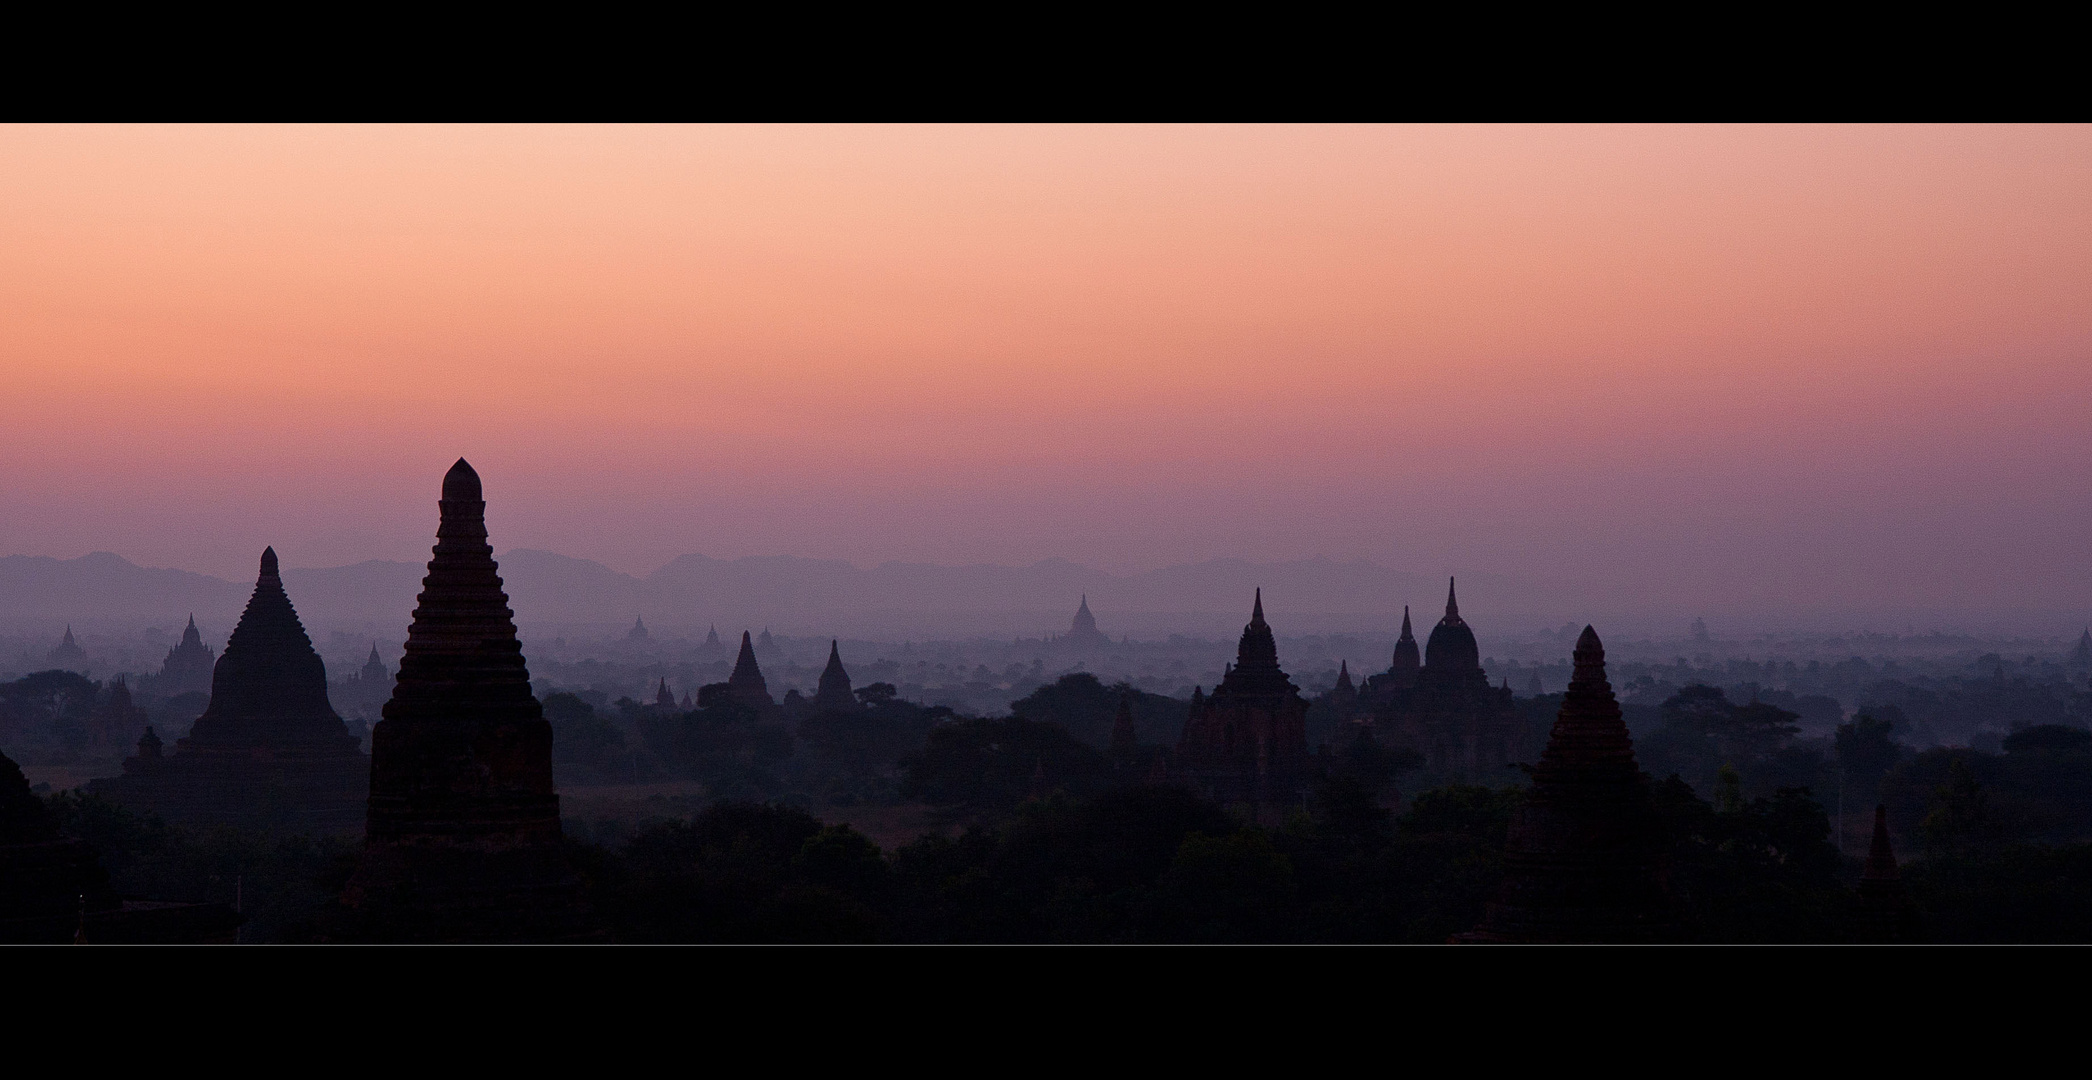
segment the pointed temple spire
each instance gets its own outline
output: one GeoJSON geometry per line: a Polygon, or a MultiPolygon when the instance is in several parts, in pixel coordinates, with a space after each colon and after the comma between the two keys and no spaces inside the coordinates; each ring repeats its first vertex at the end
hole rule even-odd
{"type": "Polygon", "coordinates": [[[1919,941],[1921,933],[1917,912],[1902,881],[1891,843],[1885,805],[1877,805],[1871,847],[1858,888],[1860,900],[1860,938],[1864,941],[1878,943],[1905,943],[1919,941]]]}
{"type": "Polygon", "coordinates": [[[1401,631],[1393,653],[1387,681],[1393,689],[1405,690],[1415,686],[1422,663],[1421,652],[1413,633],[1409,606],[1405,605],[1401,631]]]}
{"type": "Polygon", "coordinates": [[[1071,620],[1069,632],[1063,640],[1070,645],[1095,647],[1109,644],[1109,638],[1099,630],[1097,621],[1088,606],[1086,592],[1081,597],[1077,611],[1071,620]]]}
{"type": "Polygon", "coordinates": [[[676,706],[676,698],[668,687],[664,676],[659,683],[655,703],[657,707],[665,711],[672,711],[676,706]]]}
{"type": "Polygon", "coordinates": [[[1514,814],[1507,839],[1504,882],[1476,930],[1457,940],[1484,942],[1633,942],[1663,940],[1675,933],[1675,907],[1667,886],[1660,828],[1617,701],[1606,677],[1603,647],[1594,629],[1587,626],[1575,646],[1573,676],[1544,753],[1530,772],[1532,783],[1524,803],[1514,814]]]}
{"type": "Polygon", "coordinates": [[[758,663],[751,634],[744,630],[739,656],[727,683],[730,694],[743,705],[765,712],[775,707],[776,703],[769,693],[758,663]]]}
{"type": "Polygon", "coordinates": [[[366,849],[343,897],[350,914],[341,936],[359,940],[527,942],[588,939],[597,932],[579,896],[579,881],[567,864],[551,767],[552,731],[536,698],[488,537],[480,477],[462,457],[443,478],[437,536],[393,693],[374,732],[366,849]]]}
{"type": "Polygon", "coordinates": [[[215,661],[214,651],[204,645],[192,614],[177,646],[169,650],[153,688],[161,695],[170,696],[190,692],[207,691],[210,687],[215,661]]]}
{"type": "Polygon", "coordinates": [[[1440,675],[1480,670],[1479,647],[1472,631],[1459,615],[1454,585],[1450,578],[1446,614],[1432,631],[1424,650],[1424,667],[1440,675]]]}
{"type": "MultiPolygon", "coordinates": [[[[370,763],[329,701],[325,668],[284,589],[275,552],[270,547],[261,554],[255,587],[237,624],[209,676],[209,704],[169,755],[164,755],[157,738],[124,763],[124,775],[94,781],[90,789],[138,811],[152,811],[171,823],[322,832],[353,830],[362,819],[370,763]]],[[[164,686],[209,654],[185,635],[184,645],[171,653],[161,679],[164,686]]]]}
{"type": "Polygon", "coordinates": [[[178,746],[244,748],[310,742],[329,744],[354,740],[328,701],[325,669],[284,588],[272,546],[262,553],[254,592],[214,668],[210,704],[178,746]]]}
{"type": "Polygon", "coordinates": [[[47,657],[48,662],[60,665],[78,665],[87,659],[86,653],[77,643],[69,623],[65,628],[61,642],[50,651],[47,657]]]}
{"type": "Polygon", "coordinates": [[[1238,657],[1233,670],[1260,672],[1278,670],[1278,660],[1274,634],[1266,621],[1261,602],[1261,588],[1256,591],[1252,615],[1242,634],[1238,648],[1238,657]]]}
{"type": "Polygon", "coordinates": [[[832,639],[830,656],[819,680],[813,702],[816,712],[855,712],[859,706],[853,695],[851,682],[840,658],[838,641],[832,639]]]}

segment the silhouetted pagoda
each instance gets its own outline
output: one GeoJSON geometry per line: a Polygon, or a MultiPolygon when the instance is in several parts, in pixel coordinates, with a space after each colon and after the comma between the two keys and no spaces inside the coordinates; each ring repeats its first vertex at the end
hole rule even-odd
{"type": "Polygon", "coordinates": [[[343,897],[347,914],[338,936],[371,941],[506,942],[585,940],[600,936],[580,897],[580,883],[566,860],[551,764],[552,730],[532,692],[525,660],[487,536],[479,476],[462,458],[444,476],[437,539],[414,615],[393,695],[374,731],[365,851],[343,897]]]}
{"type": "Polygon", "coordinates": [[[1069,632],[1058,639],[1059,643],[1080,648],[1105,646],[1111,644],[1110,639],[1099,630],[1096,620],[1087,605],[1086,594],[1082,594],[1077,612],[1073,616],[1069,632]]]}
{"type": "Polygon", "coordinates": [[[1643,942],[1664,940],[1675,932],[1675,907],[1667,883],[1667,861],[1646,778],[1639,771],[1619,705],[1606,678],[1602,645],[1594,630],[1586,626],[1574,649],[1574,673],[1545,750],[1531,772],[1531,788],[1512,820],[1507,837],[1504,880],[1477,928],[1458,940],[1477,942],[1643,942]]]}
{"type": "Polygon", "coordinates": [[[625,638],[625,642],[633,644],[643,644],[651,641],[651,634],[643,622],[643,618],[636,616],[634,625],[630,629],[625,638]]]}
{"type": "Polygon", "coordinates": [[[758,663],[751,636],[745,629],[736,664],[726,684],[733,699],[743,705],[766,713],[775,708],[776,703],[769,693],[758,663]]]}
{"type": "Polygon", "coordinates": [[[276,555],[271,547],[262,553],[256,587],[213,672],[211,702],[170,756],[161,756],[156,735],[140,742],[139,753],[125,761],[122,776],[93,781],[89,789],[140,811],[152,810],[171,823],[238,826],[312,832],[352,831],[360,825],[369,777],[369,760],[330,703],[324,667],[283,588],[276,555]]]}
{"type": "Polygon", "coordinates": [[[660,680],[654,705],[657,709],[663,712],[672,712],[676,710],[677,701],[672,691],[668,688],[664,677],[660,680]]]}
{"type": "Polygon", "coordinates": [[[1885,806],[1877,804],[1871,848],[1858,886],[1860,919],[1859,939],[1870,943],[1911,943],[1920,940],[1921,930],[1918,914],[1902,881],[1890,840],[1885,806]]]}
{"type": "Polygon", "coordinates": [[[214,651],[204,645],[192,613],[178,645],[170,650],[151,689],[163,696],[170,697],[182,693],[210,690],[215,664],[214,651]]]}
{"type": "Polygon", "coordinates": [[[814,713],[840,712],[845,713],[856,711],[861,707],[853,695],[851,681],[840,659],[838,641],[831,640],[831,654],[821,675],[812,702],[814,713]]]}
{"type": "Polygon", "coordinates": [[[1251,619],[1240,638],[1237,660],[1211,695],[1201,699],[1196,691],[1178,751],[1179,777],[1223,802],[1249,802],[1260,806],[1298,802],[1308,783],[1310,762],[1305,736],[1305,720],[1308,704],[1279,665],[1274,634],[1265,620],[1258,589],[1251,619]]]}
{"type": "Polygon", "coordinates": [[[85,663],[88,658],[86,653],[77,643],[69,625],[67,625],[60,643],[47,654],[47,661],[57,667],[68,670],[76,670],[85,663]]]}
{"type": "Polygon", "coordinates": [[[2072,655],[2073,665],[2082,669],[2092,668],[2092,628],[2087,628],[2082,635],[2072,655]]]}
{"type": "Polygon", "coordinates": [[[1442,775],[1494,781],[1504,765],[1521,757],[1516,710],[1509,687],[1491,687],[1481,666],[1475,634],[1460,616],[1455,585],[1450,583],[1445,615],[1428,638],[1420,666],[1407,608],[1390,670],[1369,680],[1360,704],[1371,710],[1377,730],[1390,742],[1408,745],[1422,753],[1427,767],[1442,775]]]}
{"type": "Polygon", "coordinates": [[[381,659],[374,641],[365,664],[360,670],[359,675],[362,682],[373,685],[380,684],[389,678],[391,673],[381,659]]]}

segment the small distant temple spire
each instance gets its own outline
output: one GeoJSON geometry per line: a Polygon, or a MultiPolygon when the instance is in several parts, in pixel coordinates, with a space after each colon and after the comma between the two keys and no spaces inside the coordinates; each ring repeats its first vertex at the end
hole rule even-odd
{"type": "Polygon", "coordinates": [[[179,644],[170,650],[153,685],[155,691],[164,696],[209,690],[216,659],[213,650],[204,645],[192,613],[179,644]]]}
{"type": "Polygon", "coordinates": [[[745,629],[738,658],[727,684],[730,693],[739,703],[766,713],[776,707],[776,700],[771,697],[758,663],[751,634],[745,629]]]}
{"type": "Polygon", "coordinates": [[[677,702],[675,696],[668,687],[664,676],[660,681],[655,702],[656,707],[664,711],[673,711],[676,707],[677,702]]]}
{"type": "Polygon", "coordinates": [[[830,656],[820,677],[812,703],[815,712],[820,713],[857,711],[860,705],[853,695],[851,681],[840,658],[838,641],[832,639],[830,656]]]}
{"type": "Polygon", "coordinates": [[[1916,910],[1902,881],[1891,843],[1885,805],[1877,804],[1872,841],[1859,886],[1862,940],[1875,943],[1906,943],[1919,941],[1921,928],[1916,910]]]}
{"type": "Polygon", "coordinates": [[[635,623],[627,634],[625,640],[631,643],[643,643],[651,640],[651,633],[645,625],[642,617],[635,616],[635,623]]]}
{"type": "Polygon", "coordinates": [[[60,667],[77,666],[87,661],[87,654],[77,643],[69,623],[65,628],[61,642],[47,654],[47,661],[60,667]]]}
{"type": "Polygon", "coordinates": [[[1081,596],[1077,612],[1073,616],[1068,634],[1060,640],[1064,643],[1077,647],[1097,647],[1111,644],[1108,636],[1100,631],[1096,619],[1087,604],[1086,592],[1081,596]]]}

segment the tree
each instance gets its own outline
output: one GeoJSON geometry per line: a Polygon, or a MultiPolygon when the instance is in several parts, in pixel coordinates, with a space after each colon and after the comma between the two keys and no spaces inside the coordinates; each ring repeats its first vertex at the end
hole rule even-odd
{"type": "Polygon", "coordinates": [[[1044,796],[1059,790],[1078,797],[1104,788],[1113,774],[1103,753],[1073,738],[1058,725],[1013,717],[995,719],[963,719],[931,730],[924,750],[903,760],[902,794],[938,805],[977,809],[1009,809],[1030,796],[1044,796]]]}

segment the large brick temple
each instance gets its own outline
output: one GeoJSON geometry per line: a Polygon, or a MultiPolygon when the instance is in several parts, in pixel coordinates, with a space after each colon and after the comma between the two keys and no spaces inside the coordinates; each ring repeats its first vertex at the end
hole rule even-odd
{"type": "Polygon", "coordinates": [[[1475,634],[1460,615],[1455,584],[1450,582],[1445,615],[1433,629],[1420,657],[1407,609],[1389,671],[1368,678],[1357,703],[1384,740],[1413,748],[1422,754],[1426,767],[1441,776],[1494,785],[1506,779],[1506,765],[1525,756],[1512,693],[1507,687],[1491,687],[1483,669],[1475,634]]]}
{"type": "Polygon", "coordinates": [[[120,776],[92,781],[89,790],[140,811],[153,811],[172,824],[225,825],[315,833],[355,831],[362,823],[370,761],[329,702],[325,669],[284,589],[273,547],[262,552],[258,580],[245,610],[212,673],[210,704],[169,755],[160,736],[149,728],[120,776]]]}
{"type": "Polygon", "coordinates": [[[1459,940],[1474,942],[1633,943],[1665,940],[1677,933],[1675,903],[1669,890],[1663,836],[1646,780],[1637,765],[1629,733],[1605,671],[1604,651],[1598,635],[1587,625],[1576,644],[1572,677],[1545,750],[1531,772],[1531,787],[1514,815],[1507,836],[1504,881],[1476,929],[1459,940]]]}
{"type": "Polygon", "coordinates": [[[1274,634],[1265,618],[1258,589],[1252,614],[1238,644],[1238,658],[1209,697],[1196,694],[1177,750],[1179,778],[1221,801],[1264,806],[1298,804],[1309,786],[1311,766],[1305,736],[1306,701],[1279,664],[1274,634]]]}
{"type": "Polygon", "coordinates": [[[532,690],[516,627],[487,537],[480,477],[462,458],[443,477],[437,540],[412,620],[393,695],[374,731],[365,850],[343,896],[345,915],[337,937],[353,940],[443,942],[543,942],[596,940],[602,935],[582,900],[580,881],[566,859],[551,764],[552,731],[532,690]]]}

